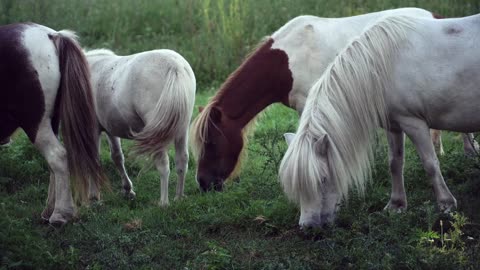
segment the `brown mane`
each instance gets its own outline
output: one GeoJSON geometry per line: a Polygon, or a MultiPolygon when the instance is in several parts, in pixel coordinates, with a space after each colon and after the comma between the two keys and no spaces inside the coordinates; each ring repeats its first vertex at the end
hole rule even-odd
{"type": "Polygon", "coordinates": [[[245,157],[247,152],[245,149],[248,142],[249,135],[252,134],[255,126],[257,114],[267,106],[274,102],[282,102],[288,105],[288,94],[291,89],[292,81],[291,74],[288,68],[288,57],[285,52],[280,50],[271,48],[274,41],[271,37],[265,37],[247,57],[243,62],[227,79],[222,85],[216,95],[212,97],[204,108],[193,122],[190,131],[190,143],[193,155],[197,161],[202,157],[204,144],[207,140],[211,112],[213,107],[221,108],[228,117],[237,121],[243,125],[242,131],[243,145],[242,149],[234,169],[229,178],[237,176],[240,171],[242,161],[245,157]],[[238,104],[245,104],[249,102],[248,98],[253,99],[258,99],[258,104],[255,104],[253,110],[248,110],[248,106],[234,106],[238,104]],[[278,96],[273,97],[264,91],[272,90],[272,88],[278,91],[278,96]],[[288,74],[280,73],[274,68],[282,69],[276,64],[285,66],[288,74]],[[272,82],[272,78],[277,78],[278,74],[278,83],[272,82]],[[286,83],[282,78],[287,79],[286,83]]]}

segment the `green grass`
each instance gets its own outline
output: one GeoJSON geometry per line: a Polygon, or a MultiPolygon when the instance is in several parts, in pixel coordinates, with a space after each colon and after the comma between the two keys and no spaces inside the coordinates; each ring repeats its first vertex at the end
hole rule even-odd
{"type": "MultiPolygon", "coordinates": [[[[105,194],[101,203],[82,208],[76,221],[58,230],[41,222],[40,215],[47,193],[48,171],[43,160],[21,131],[14,136],[15,143],[9,147],[0,149],[0,172],[2,176],[0,204],[0,252],[2,268],[109,269],[340,269],[348,268],[359,269],[475,269],[480,267],[478,256],[480,232],[477,195],[480,188],[476,183],[480,164],[477,160],[463,157],[461,136],[444,132],[445,149],[448,155],[441,158],[442,167],[447,183],[459,201],[459,209],[455,219],[441,215],[436,211],[433,193],[411,144],[407,143],[405,173],[409,210],[401,215],[381,211],[389,199],[390,179],[387,168],[387,151],[384,136],[378,146],[373,178],[369,183],[364,197],[355,194],[344,204],[335,224],[330,228],[302,232],[297,226],[299,216],[298,209],[285,198],[276,177],[279,162],[286,148],[281,134],[294,128],[297,120],[296,112],[276,104],[262,115],[249,148],[249,155],[242,175],[238,180],[229,182],[225,192],[204,194],[198,191],[194,178],[194,164],[191,160],[186,186],[187,199],[172,202],[168,209],[156,206],[160,196],[158,173],[153,169],[149,169],[142,160],[135,160],[130,151],[131,142],[124,142],[128,170],[134,181],[137,197],[133,202],[123,199],[119,191],[121,184],[109,155],[106,142],[102,148],[102,161],[112,182],[113,192],[105,194]],[[444,234],[438,226],[443,219],[444,234]]],[[[176,175],[171,175],[170,195],[174,194],[176,175]]],[[[213,92],[204,91],[197,100],[205,100],[213,92]]]]}
{"type": "MultiPolygon", "coordinates": [[[[190,160],[185,193],[188,197],[181,201],[172,201],[169,208],[159,208],[160,186],[157,172],[143,159],[135,159],[131,150],[132,142],[123,141],[127,170],[133,181],[138,197],[132,201],[124,200],[120,194],[120,179],[110,158],[106,141],[102,145],[102,162],[112,182],[113,192],[105,194],[101,203],[81,208],[77,220],[60,229],[44,224],[39,217],[46,200],[49,174],[47,164],[20,130],[14,137],[14,144],[7,148],[0,148],[0,269],[347,269],[479,269],[480,207],[478,178],[480,174],[480,161],[463,157],[461,136],[453,133],[444,133],[444,144],[447,155],[440,158],[443,173],[448,185],[459,202],[458,212],[452,217],[440,215],[436,209],[432,190],[411,143],[407,142],[405,176],[409,207],[405,214],[393,214],[382,210],[388,200],[391,186],[387,163],[387,150],[384,136],[380,135],[372,178],[363,197],[354,192],[343,206],[334,225],[330,228],[305,231],[298,230],[299,210],[284,197],[277,179],[278,166],[286,147],[281,134],[296,129],[297,113],[278,104],[264,111],[248,148],[248,157],[240,178],[229,182],[224,193],[199,193],[194,177],[195,163],[190,160]]],[[[399,6],[398,1],[336,1],[306,0],[301,2],[290,0],[188,0],[140,1],[0,0],[0,23],[30,20],[58,29],[69,28],[77,30],[86,46],[111,48],[122,54],[157,48],[172,48],[182,53],[193,66],[200,84],[195,102],[203,106],[220,84],[262,36],[269,34],[294,16],[305,13],[331,17],[352,15],[399,6]]],[[[420,6],[447,16],[461,16],[479,13],[479,1],[428,0],[424,1],[402,1],[401,6],[420,6]]],[[[169,195],[174,195],[176,175],[172,169],[169,195]]]]}

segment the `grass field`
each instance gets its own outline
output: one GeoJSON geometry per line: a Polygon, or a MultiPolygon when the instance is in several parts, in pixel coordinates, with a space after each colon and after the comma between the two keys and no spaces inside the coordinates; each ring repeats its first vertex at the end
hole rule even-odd
{"type": "MultiPolygon", "coordinates": [[[[458,211],[451,216],[440,215],[436,209],[433,192],[411,143],[407,141],[405,178],[409,205],[407,212],[398,215],[381,210],[388,201],[391,187],[387,163],[387,150],[384,136],[380,134],[372,178],[363,197],[355,193],[345,202],[334,225],[324,229],[301,231],[297,226],[299,212],[296,206],[288,202],[281,189],[277,179],[278,166],[286,147],[282,137],[283,132],[296,130],[297,113],[280,105],[274,105],[263,113],[249,146],[247,159],[240,177],[229,182],[224,192],[204,194],[199,192],[194,179],[195,163],[190,160],[186,186],[186,200],[173,201],[167,209],[156,206],[161,194],[158,174],[148,161],[133,155],[130,141],[123,141],[127,170],[134,182],[137,198],[132,201],[123,199],[120,193],[120,179],[111,160],[106,141],[102,145],[102,162],[111,181],[113,192],[104,194],[102,202],[81,209],[75,221],[59,229],[43,223],[39,217],[46,200],[49,174],[47,164],[21,131],[15,133],[13,145],[0,149],[0,269],[480,269],[480,202],[479,195],[480,158],[464,158],[461,136],[454,133],[444,133],[445,156],[440,157],[443,174],[459,205],[458,211]]],[[[480,3],[476,1],[433,0],[417,1],[369,0],[362,1],[278,0],[210,0],[119,1],[0,0],[0,23],[30,20],[58,29],[70,28],[78,31],[85,47],[108,47],[122,54],[156,48],[172,48],[183,54],[192,65],[199,81],[196,105],[204,105],[220,84],[262,36],[267,35],[295,16],[305,14],[334,17],[351,15],[400,6],[420,6],[447,16],[464,16],[480,12],[480,3]]],[[[169,195],[174,195],[176,175],[172,169],[169,195]]]]}

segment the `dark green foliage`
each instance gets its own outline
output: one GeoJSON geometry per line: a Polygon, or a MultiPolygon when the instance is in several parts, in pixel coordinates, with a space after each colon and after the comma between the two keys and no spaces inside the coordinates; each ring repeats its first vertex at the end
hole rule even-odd
{"type": "Polygon", "coordinates": [[[327,17],[339,17],[355,15],[392,8],[405,7],[421,7],[446,17],[454,17],[470,15],[480,12],[480,1],[470,0],[363,0],[359,1],[309,0],[296,1],[292,0],[165,0],[159,1],[143,0],[0,0],[0,24],[24,21],[32,21],[57,29],[67,28],[75,30],[80,36],[83,45],[89,48],[105,47],[113,50],[120,54],[126,54],[159,48],[169,48],[178,51],[190,62],[199,82],[205,86],[210,86],[212,81],[223,81],[239,64],[245,56],[263,37],[271,34],[293,17],[306,14],[327,17]]]}

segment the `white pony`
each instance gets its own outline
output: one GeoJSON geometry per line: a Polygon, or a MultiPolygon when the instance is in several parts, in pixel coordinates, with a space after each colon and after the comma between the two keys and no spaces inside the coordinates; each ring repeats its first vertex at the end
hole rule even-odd
{"type": "MultiPolygon", "coordinates": [[[[188,164],[188,128],[194,105],[196,88],[196,80],[192,69],[187,61],[179,54],[171,50],[154,50],[127,56],[119,56],[106,49],[100,49],[86,52],[87,59],[92,73],[92,82],[97,119],[101,128],[107,135],[111,152],[111,156],[121,176],[124,194],[129,197],[135,197],[132,183],[126,172],[124,165],[124,158],[120,143],[120,138],[132,139],[137,141],[137,152],[152,155],[156,168],[160,171],[161,187],[161,195],[160,206],[168,205],[168,182],[170,171],[168,153],[168,146],[173,140],[175,147],[175,160],[178,179],[176,198],[181,198],[184,194],[184,185],[188,164]]],[[[97,189],[90,189],[90,198],[94,199],[99,197],[97,189]]]]}
{"type": "Polygon", "coordinates": [[[301,207],[300,226],[319,226],[333,221],[338,202],[342,197],[346,197],[351,185],[363,190],[365,181],[369,176],[372,157],[372,137],[378,127],[384,127],[387,131],[389,150],[390,168],[393,180],[392,194],[387,208],[401,210],[407,207],[403,178],[404,146],[404,133],[409,136],[416,148],[427,174],[431,179],[440,209],[446,211],[456,206],[456,201],[444,182],[439,164],[429,132],[429,128],[462,132],[472,132],[480,130],[480,118],[477,101],[480,97],[480,14],[464,18],[439,20],[401,16],[385,17],[370,27],[343,49],[312,88],[300,121],[297,135],[293,138],[280,166],[279,174],[284,190],[289,198],[299,203],[301,207]]]}

